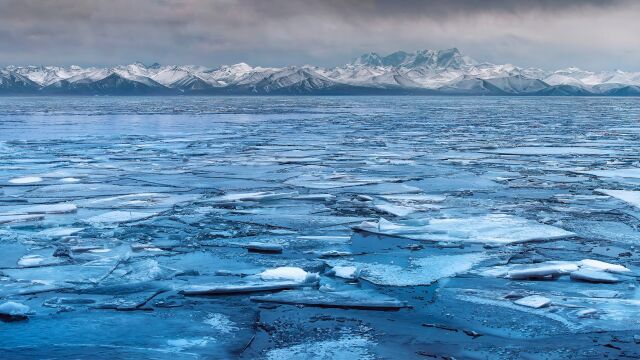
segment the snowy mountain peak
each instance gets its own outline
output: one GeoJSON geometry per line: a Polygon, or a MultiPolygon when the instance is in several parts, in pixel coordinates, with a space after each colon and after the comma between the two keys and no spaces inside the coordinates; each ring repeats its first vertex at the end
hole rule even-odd
{"type": "Polygon", "coordinates": [[[388,94],[517,95],[596,95],[640,96],[640,73],[626,72],[621,70],[593,72],[572,67],[555,71],[520,67],[510,64],[481,63],[465,55],[457,48],[440,50],[397,51],[384,56],[374,52],[365,53],[344,66],[325,68],[311,65],[279,67],[253,67],[244,62],[215,68],[193,65],[146,65],[141,62],[104,68],[72,66],[10,66],[0,69],[0,94],[74,94],[97,95],[190,94],[388,94]]]}
{"type": "Polygon", "coordinates": [[[457,48],[451,48],[442,50],[421,50],[411,53],[403,51],[398,51],[383,57],[376,53],[372,52],[362,55],[352,61],[351,65],[358,66],[373,66],[394,67],[411,68],[422,67],[432,69],[452,68],[457,69],[464,67],[478,64],[478,62],[471,58],[462,54],[457,48]]]}

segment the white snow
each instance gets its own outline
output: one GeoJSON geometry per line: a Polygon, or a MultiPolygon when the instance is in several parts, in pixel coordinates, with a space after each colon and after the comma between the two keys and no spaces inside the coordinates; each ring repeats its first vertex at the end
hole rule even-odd
{"type": "Polygon", "coordinates": [[[489,150],[484,152],[499,154],[510,155],[600,155],[612,154],[616,153],[609,150],[580,147],[552,147],[548,146],[532,147],[520,147],[489,150]]]}
{"type": "Polygon", "coordinates": [[[36,266],[44,262],[46,259],[40,255],[26,255],[22,257],[22,258],[18,260],[17,264],[20,266],[25,267],[29,267],[36,266]]]}
{"type": "Polygon", "coordinates": [[[615,273],[626,273],[631,272],[631,270],[621,265],[609,263],[597,260],[589,259],[585,259],[578,262],[583,267],[587,267],[599,270],[615,273]]]}
{"type": "Polygon", "coordinates": [[[558,239],[573,236],[573,233],[553,226],[538,223],[534,221],[509,215],[499,214],[492,214],[488,215],[465,218],[433,219],[414,219],[396,223],[381,218],[377,223],[366,221],[355,227],[364,231],[382,234],[405,237],[418,240],[474,242],[496,244],[504,244],[528,241],[558,239]]]}
{"type": "Polygon", "coordinates": [[[59,214],[75,212],[77,210],[77,206],[72,203],[60,203],[56,204],[49,204],[37,205],[21,208],[13,212],[20,214],[59,214]]]}
{"type": "Polygon", "coordinates": [[[469,254],[449,255],[436,255],[424,258],[410,259],[409,265],[405,267],[393,264],[354,262],[347,262],[340,260],[330,260],[326,262],[333,267],[343,266],[344,267],[355,267],[360,270],[359,277],[378,285],[387,286],[412,286],[429,285],[440,279],[454,276],[463,273],[468,272],[471,268],[485,259],[486,255],[482,253],[467,253],[469,254]]]}
{"type": "Polygon", "coordinates": [[[28,184],[32,184],[41,182],[44,180],[40,177],[36,176],[27,176],[25,177],[13,178],[8,181],[9,183],[19,185],[28,184]]]}
{"type": "Polygon", "coordinates": [[[584,267],[576,271],[571,273],[570,276],[572,280],[584,281],[588,282],[601,283],[615,283],[620,281],[620,279],[613,275],[607,272],[586,267],[584,267]]]}
{"type": "Polygon", "coordinates": [[[565,262],[558,261],[554,262],[546,262],[537,264],[525,265],[509,270],[506,277],[513,279],[523,279],[540,278],[550,276],[556,276],[565,275],[577,270],[578,270],[578,266],[574,263],[570,262],[565,262]]]}
{"type": "Polygon", "coordinates": [[[595,191],[599,193],[604,194],[616,198],[633,206],[640,208],[640,191],[622,190],[595,189],[595,191]]]}
{"type": "Polygon", "coordinates": [[[40,214],[31,214],[29,215],[0,215],[0,224],[6,224],[23,222],[36,221],[43,220],[44,216],[40,214]]]}
{"type": "Polygon", "coordinates": [[[19,315],[26,315],[30,313],[30,307],[26,305],[17,302],[9,301],[0,305],[0,314],[10,315],[14,316],[19,315]]]}
{"type": "Polygon", "coordinates": [[[141,212],[125,211],[111,211],[106,213],[105,213],[91,217],[86,220],[87,223],[120,223],[136,221],[146,219],[152,217],[156,215],[156,213],[141,212]]]}
{"type": "Polygon", "coordinates": [[[538,295],[533,295],[525,297],[524,297],[513,302],[515,303],[515,304],[528,307],[535,308],[541,308],[547,306],[551,303],[551,299],[538,295]]]}
{"type": "Polygon", "coordinates": [[[582,174],[586,174],[593,175],[599,177],[603,177],[610,178],[614,177],[627,178],[640,178],[640,168],[626,168],[622,169],[609,169],[599,170],[579,171],[575,171],[582,174]]]}
{"type": "Polygon", "coordinates": [[[298,196],[297,192],[278,193],[268,192],[255,192],[251,193],[237,193],[227,194],[218,198],[219,201],[269,201],[281,199],[290,198],[298,196]]]}
{"type": "Polygon", "coordinates": [[[357,267],[355,266],[333,266],[332,271],[335,276],[340,278],[352,280],[357,278],[359,272],[357,267]]]}
{"type": "Polygon", "coordinates": [[[416,210],[412,208],[404,206],[389,204],[391,203],[382,203],[377,205],[376,203],[375,208],[383,212],[400,217],[406,216],[413,213],[416,210]]]}
{"type": "Polygon", "coordinates": [[[216,331],[222,334],[229,334],[233,332],[240,330],[236,325],[236,323],[232,321],[229,317],[223,314],[217,313],[210,313],[207,317],[203,322],[208,325],[209,325],[216,331]]]}
{"type": "Polygon", "coordinates": [[[305,282],[311,273],[309,273],[302,269],[297,267],[276,267],[278,268],[268,269],[260,273],[260,277],[264,280],[288,280],[300,282],[305,282]]]}
{"type": "Polygon", "coordinates": [[[85,228],[65,227],[60,227],[58,228],[52,228],[43,230],[36,233],[35,235],[39,237],[52,237],[50,238],[61,237],[70,236],[83,230],[85,228]]]}

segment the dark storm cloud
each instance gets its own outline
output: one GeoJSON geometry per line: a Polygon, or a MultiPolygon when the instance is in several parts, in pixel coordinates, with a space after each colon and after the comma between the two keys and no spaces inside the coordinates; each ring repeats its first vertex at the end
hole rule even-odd
{"type": "Polygon", "coordinates": [[[92,0],[0,0],[0,64],[17,63],[94,64],[99,65],[130,62],[135,60],[203,64],[208,65],[245,61],[255,64],[276,65],[309,63],[328,65],[343,63],[360,53],[369,51],[388,52],[400,49],[445,48],[456,46],[479,60],[514,63],[527,66],[558,67],[572,65],[600,68],[616,67],[638,69],[640,62],[640,27],[637,20],[640,7],[635,1],[545,0],[453,0],[445,1],[423,0],[327,0],[323,1],[301,0],[92,0]]]}

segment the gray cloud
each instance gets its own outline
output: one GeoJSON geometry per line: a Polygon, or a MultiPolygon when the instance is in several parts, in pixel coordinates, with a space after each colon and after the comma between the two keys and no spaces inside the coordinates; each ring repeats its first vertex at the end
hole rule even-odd
{"type": "Polygon", "coordinates": [[[0,0],[0,64],[57,64],[104,65],[136,61],[214,65],[244,61],[259,65],[281,65],[310,63],[322,65],[340,64],[363,52],[374,51],[385,53],[400,49],[445,48],[456,46],[479,60],[552,68],[573,65],[594,69],[617,68],[640,70],[640,26],[637,18],[640,13],[640,4],[632,1],[546,0],[452,0],[446,1],[424,0],[332,0],[318,1],[306,0],[92,0],[0,0]]]}

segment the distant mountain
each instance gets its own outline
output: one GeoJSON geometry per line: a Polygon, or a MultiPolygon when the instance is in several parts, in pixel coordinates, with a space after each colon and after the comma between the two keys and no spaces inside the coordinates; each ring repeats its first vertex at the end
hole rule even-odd
{"type": "Polygon", "coordinates": [[[361,55],[346,65],[329,68],[310,66],[293,66],[281,68],[253,67],[245,63],[215,68],[190,65],[145,65],[140,62],[107,68],[71,66],[67,67],[47,66],[8,66],[0,70],[0,95],[230,95],[234,94],[255,95],[353,95],[376,94],[483,95],[515,96],[519,95],[542,96],[640,96],[640,73],[626,72],[621,70],[594,72],[573,68],[550,71],[534,68],[524,68],[509,64],[482,63],[462,54],[457,48],[442,50],[420,50],[413,52],[400,51],[384,56],[373,52],[361,55]]]}
{"type": "Polygon", "coordinates": [[[39,88],[38,84],[34,82],[26,77],[17,73],[6,70],[0,70],[0,94],[6,93],[7,94],[21,94],[30,93],[37,90],[39,88]]]}

